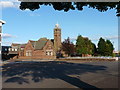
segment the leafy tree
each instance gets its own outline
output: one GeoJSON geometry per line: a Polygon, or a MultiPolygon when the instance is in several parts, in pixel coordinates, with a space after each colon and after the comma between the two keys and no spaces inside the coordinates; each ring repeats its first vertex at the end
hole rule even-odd
{"type": "Polygon", "coordinates": [[[76,43],[76,49],[78,54],[86,54],[86,52],[85,43],[83,38],[80,34],[77,38],[76,43]]]}
{"type": "Polygon", "coordinates": [[[71,41],[70,43],[70,38],[69,37],[63,41],[62,46],[62,50],[66,53],[64,54],[68,54],[68,56],[69,56],[75,53],[75,47],[73,43],[71,41]]]}
{"type": "Polygon", "coordinates": [[[38,9],[43,5],[47,6],[47,5],[51,6],[56,10],[60,10],[58,11],[63,10],[66,12],[70,10],[75,10],[76,9],[80,11],[82,11],[84,6],[88,6],[86,7],[95,9],[99,10],[97,11],[104,12],[110,9],[116,9],[117,10],[116,14],[117,12],[117,16],[120,16],[120,2],[21,2],[20,7],[21,10],[29,9],[33,11],[37,9],[38,9]]]}
{"type": "Polygon", "coordinates": [[[106,44],[105,40],[101,37],[99,40],[98,45],[98,54],[104,56],[105,56],[105,52],[106,44]]]}
{"type": "Polygon", "coordinates": [[[84,38],[85,45],[86,49],[86,54],[93,54],[92,49],[93,51],[93,46],[91,40],[87,39],[89,38],[84,38]]]}
{"type": "Polygon", "coordinates": [[[77,37],[76,43],[76,47],[77,53],[82,55],[89,54],[93,54],[93,45],[91,41],[87,38],[85,38],[80,35],[77,37]]]}

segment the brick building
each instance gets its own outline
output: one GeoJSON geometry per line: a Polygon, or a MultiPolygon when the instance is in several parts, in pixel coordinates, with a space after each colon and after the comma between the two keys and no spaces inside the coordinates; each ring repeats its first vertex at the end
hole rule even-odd
{"type": "Polygon", "coordinates": [[[58,24],[56,24],[54,30],[54,39],[50,40],[52,39],[42,38],[40,38],[40,39],[36,41],[30,40],[25,44],[12,44],[10,49],[9,47],[9,54],[16,54],[16,58],[25,59],[55,59],[56,57],[56,53],[60,50],[61,46],[61,29],[58,24]]]}

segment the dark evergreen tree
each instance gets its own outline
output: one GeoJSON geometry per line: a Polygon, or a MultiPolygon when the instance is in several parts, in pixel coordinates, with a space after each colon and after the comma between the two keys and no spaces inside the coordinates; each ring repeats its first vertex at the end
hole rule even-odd
{"type": "Polygon", "coordinates": [[[105,52],[106,44],[105,40],[101,37],[99,40],[98,45],[98,54],[102,56],[105,56],[105,52]]]}
{"type": "Polygon", "coordinates": [[[104,56],[112,56],[113,55],[113,51],[114,49],[113,45],[110,40],[106,40],[106,41],[102,38],[100,38],[98,44],[98,51],[99,55],[104,56]]]}
{"type": "Polygon", "coordinates": [[[110,56],[114,55],[113,54],[113,52],[114,48],[113,45],[110,40],[106,40],[106,46],[105,51],[105,55],[110,56]]]}

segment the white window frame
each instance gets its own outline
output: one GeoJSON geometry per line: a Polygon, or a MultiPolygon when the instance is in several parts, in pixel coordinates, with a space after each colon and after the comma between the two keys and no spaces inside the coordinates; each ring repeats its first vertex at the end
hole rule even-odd
{"type": "Polygon", "coordinates": [[[14,51],[14,48],[12,48],[12,51],[14,51]]]}
{"type": "Polygon", "coordinates": [[[17,51],[17,49],[14,50],[17,51]]]}
{"type": "Polygon", "coordinates": [[[11,51],[11,48],[9,48],[9,51],[11,51]]]}

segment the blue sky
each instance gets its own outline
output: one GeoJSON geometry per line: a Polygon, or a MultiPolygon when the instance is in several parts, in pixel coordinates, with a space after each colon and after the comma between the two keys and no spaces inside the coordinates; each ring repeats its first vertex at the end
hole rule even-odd
{"type": "Polygon", "coordinates": [[[56,23],[58,22],[62,30],[62,40],[66,39],[69,35],[70,38],[75,38],[79,35],[81,35],[85,37],[87,37],[92,40],[93,43],[97,44],[100,37],[106,38],[111,40],[112,43],[114,43],[115,49],[116,50],[118,50],[118,38],[117,40],[118,34],[118,17],[116,17],[116,10],[109,10],[106,12],[102,12],[102,13],[97,10],[85,7],[83,11],[71,10],[67,12],[61,11],[56,11],[51,7],[47,6],[43,6],[39,9],[34,11],[27,10],[23,11],[18,8],[16,4],[16,7],[15,4],[12,4],[12,6],[7,6],[2,8],[2,19],[6,21],[6,23],[7,24],[3,25],[3,45],[10,45],[12,42],[17,43],[25,43],[29,40],[38,40],[39,38],[46,37],[50,39],[54,38],[53,37],[53,30],[55,26],[56,23]]]}

